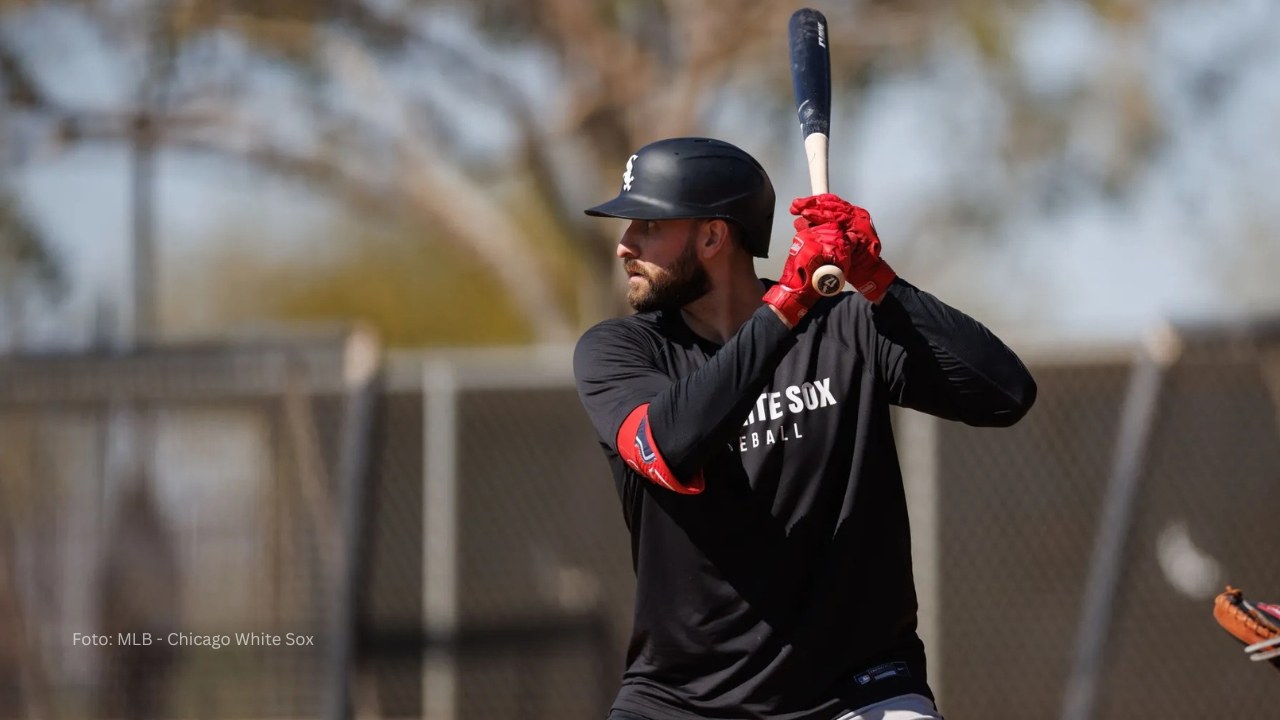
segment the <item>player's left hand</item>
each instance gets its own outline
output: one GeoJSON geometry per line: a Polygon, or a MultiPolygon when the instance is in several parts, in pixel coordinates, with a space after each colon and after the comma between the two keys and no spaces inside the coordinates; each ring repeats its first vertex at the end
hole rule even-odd
{"type": "Polygon", "coordinates": [[[842,229],[851,249],[849,263],[842,268],[848,281],[869,300],[878,303],[896,276],[895,272],[880,256],[882,246],[874,225],[867,211],[833,194],[827,193],[794,199],[790,208],[791,214],[797,216],[794,224],[797,230],[830,223],[834,223],[842,229]]]}
{"type": "Polygon", "coordinates": [[[833,264],[843,269],[849,266],[851,249],[844,235],[844,231],[833,222],[800,230],[794,236],[778,282],[771,286],[763,297],[763,301],[773,307],[788,326],[794,328],[809,311],[822,297],[811,282],[814,273],[824,265],[833,264]]]}

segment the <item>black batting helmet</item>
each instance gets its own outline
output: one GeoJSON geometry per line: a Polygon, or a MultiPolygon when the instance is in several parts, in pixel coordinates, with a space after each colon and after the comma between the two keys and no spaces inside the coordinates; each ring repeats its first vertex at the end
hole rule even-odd
{"type": "Polygon", "coordinates": [[[767,174],[757,161],[743,150],[726,142],[706,138],[686,137],[656,141],[641,148],[628,159],[620,192],[615,198],[585,211],[587,215],[641,220],[717,218],[733,221],[741,227],[745,247],[754,256],[767,257],[776,195],[767,174]]]}

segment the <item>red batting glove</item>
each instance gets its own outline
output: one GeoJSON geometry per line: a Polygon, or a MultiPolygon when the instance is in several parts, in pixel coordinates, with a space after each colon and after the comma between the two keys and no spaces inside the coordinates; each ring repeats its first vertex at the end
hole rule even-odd
{"type": "Polygon", "coordinates": [[[841,227],[832,223],[802,229],[794,236],[787,260],[777,283],[770,287],[763,297],[764,302],[774,307],[790,327],[795,327],[822,296],[811,284],[812,274],[823,265],[832,264],[845,269],[851,261],[851,248],[841,227]]]}
{"type": "Polygon", "coordinates": [[[791,214],[798,216],[794,224],[797,229],[831,223],[838,225],[843,231],[851,247],[850,261],[848,265],[842,265],[847,280],[870,301],[879,302],[896,276],[891,267],[880,257],[881,243],[871,218],[865,209],[853,205],[833,194],[828,193],[819,195],[795,199],[790,206],[791,214]]]}
{"type": "Polygon", "coordinates": [[[860,209],[836,195],[829,193],[825,193],[808,197],[796,198],[790,206],[790,213],[803,219],[808,227],[833,222],[840,224],[846,228],[852,223],[855,215],[860,209]]]}

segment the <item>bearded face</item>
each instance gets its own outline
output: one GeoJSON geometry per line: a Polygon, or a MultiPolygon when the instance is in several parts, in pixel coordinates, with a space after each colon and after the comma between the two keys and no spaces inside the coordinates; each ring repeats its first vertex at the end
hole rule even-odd
{"type": "Polygon", "coordinates": [[[628,303],[638,312],[647,312],[662,309],[677,309],[703,297],[710,289],[709,275],[698,260],[696,242],[699,227],[696,223],[688,230],[683,250],[669,266],[663,267],[643,263],[634,259],[625,260],[624,267],[629,277],[628,303]]]}

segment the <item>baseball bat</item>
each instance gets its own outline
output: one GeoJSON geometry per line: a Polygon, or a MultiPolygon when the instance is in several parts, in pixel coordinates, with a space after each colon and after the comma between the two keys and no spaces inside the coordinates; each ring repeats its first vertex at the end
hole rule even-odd
{"type": "MultiPolygon", "coordinates": [[[[827,22],[823,14],[814,9],[804,8],[793,12],[789,22],[789,34],[792,78],[797,114],[800,122],[810,178],[811,194],[816,195],[828,192],[828,168],[831,83],[827,22]]],[[[835,265],[827,264],[815,271],[811,280],[813,286],[821,295],[831,296],[840,292],[846,283],[843,271],[835,265]]]]}

